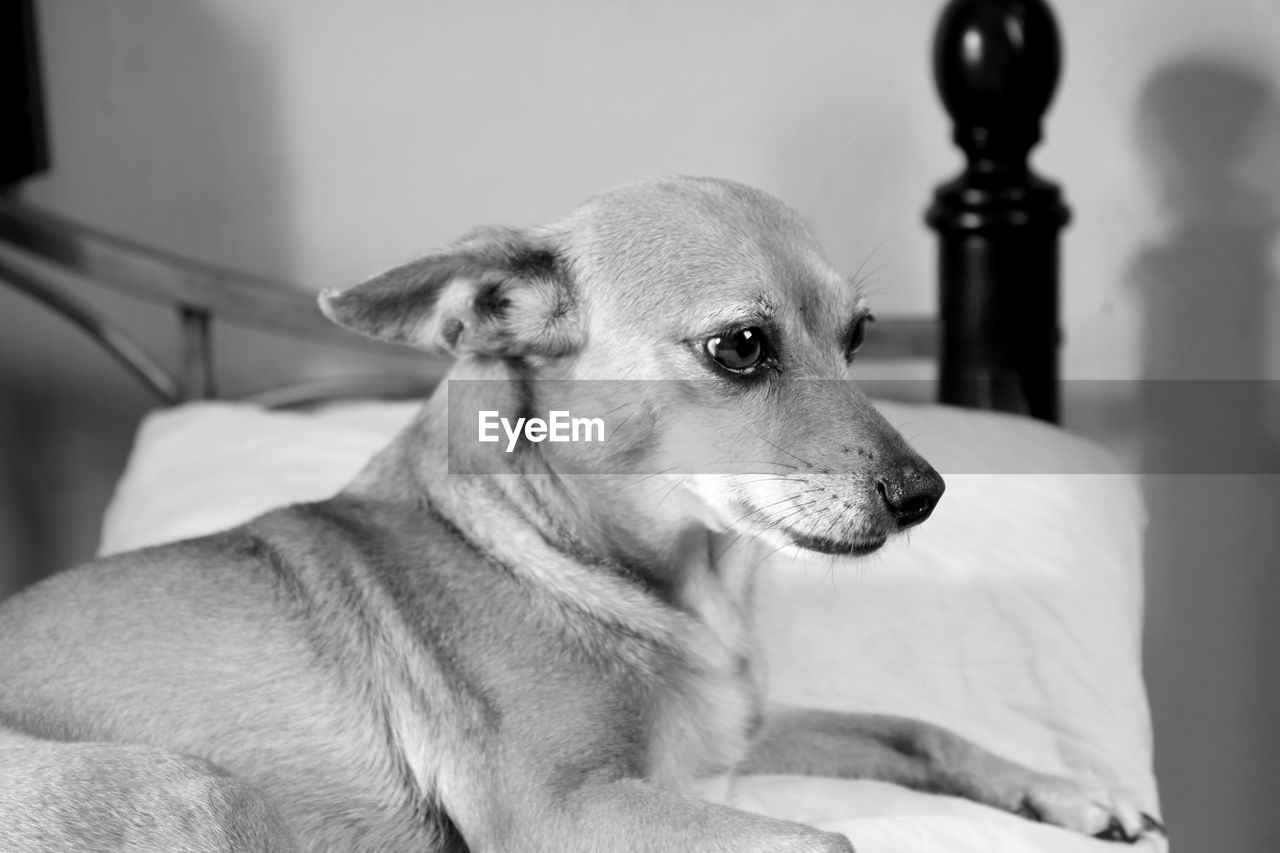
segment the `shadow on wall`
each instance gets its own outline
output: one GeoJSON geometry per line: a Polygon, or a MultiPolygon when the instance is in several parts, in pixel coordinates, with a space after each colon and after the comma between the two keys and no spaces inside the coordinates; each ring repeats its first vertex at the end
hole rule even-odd
{"type": "Polygon", "coordinates": [[[1280,288],[1267,266],[1271,244],[1280,234],[1280,105],[1266,81],[1246,71],[1204,61],[1169,66],[1152,78],[1140,97],[1138,133],[1140,148],[1147,157],[1160,199],[1171,220],[1167,238],[1138,256],[1134,277],[1149,317],[1144,354],[1147,378],[1203,378],[1262,379],[1266,368],[1269,300],[1280,288]]]}
{"type": "MultiPolygon", "coordinates": [[[[26,184],[23,193],[64,216],[152,243],[173,241],[162,248],[199,255],[202,227],[230,234],[222,240],[233,245],[246,229],[264,226],[279,234],[283,186],[270,75],[259,49],[218,21],[214,7],[153,1],[144,14],[104,5],[96,14],[43,3],[39,23],[54,159],[52,174],[26,184]]],[[[48,574],[91,557],[96,550],[101,517],[141,416],[156,403],[78,330],[0,284],[0,598],[48,574]]],[[[176,363],[176,320],[169,312],[118,297],[75,293],[99,305],[131,335],[170,364],[176,363]]],[[[260,358],[264,375],[274,373],[270,358],[260,358]]],[[[277,269],[287,268],[288,258],[279,258],[277,269]]],[[[254,265],[272,262],[254,255],[254,265]]]]}
{"type": "Polygon", "coordinates": [[[1150,79],[1137,104],[1137,138],[1167,220],[1167,234],[1136,257],[1131,278],[1144,308],[1143,373],[1148,379],[1140,392],[1145,444],[1146,493],[1149,505],[1147,669],[1157,737],[1157,769],[1167,821],[1178,849],[1280,850],[1280,819],[1270,801],[1280,784],[1280,740],[1274,724],[1280,717],[1280,622],[1274,611],[1280,599],[1276,554],[1280,553],[1280,428],[1277,424],[1280,377],[1269,376],[1268,356],[1280,287],[1269,261],[1280,227],[1280,99],[1264,78],[1238,67],[1209,59],[1170,64],[1150,79]]]}

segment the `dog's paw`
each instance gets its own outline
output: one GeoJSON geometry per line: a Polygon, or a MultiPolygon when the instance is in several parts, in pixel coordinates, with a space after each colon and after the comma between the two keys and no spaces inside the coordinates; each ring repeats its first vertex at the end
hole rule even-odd
{"type": "Polygon", "coordinates": [[[1093,787],[1082,785],[1067,779],[1037,774],[1027,782],[1011,810],[1026,818],[1059,826],[1106,840],[1132,843],[1147,835],[1167,835],[1161,822],[1142,810],[1135,795],[1122,788],[1093,787]]]}

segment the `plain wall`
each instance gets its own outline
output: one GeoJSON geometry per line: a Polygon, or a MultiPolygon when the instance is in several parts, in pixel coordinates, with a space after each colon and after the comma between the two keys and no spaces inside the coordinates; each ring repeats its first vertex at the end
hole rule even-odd
{"type": "MultiPolygon", "coordinates": [[[[38,4],[54,168],[21,189],[27,199],[70,217],[177,253],[317,288],[344,284],[454,238],[476,223],[532,223],[559,216],[587,195],[615,184],[666,173],[715,174],[757,184],[809,216],[837,267],[869,269],[878,312],[933,312],[934,243],[921,218],[933,186],[960,167],[929,73],[929,45],[941,3],[876,0],[546,2],[377,0],[358,4],[307,0],[124,0],[113,4],[47,0],[38,4]]],[[[1062,0],[1055,5],[1066,45],[1065,76],[1034,162],[1064,186],[1076,218],[1063,239],[1064,372],[1073,379],[1280,378],[1280,5],[1271,0],[1062,0]]],[[[1280,818],[1271,806],[1280,754],[1272,729],[1280,716],[1279,631],[1274,627],[1280,486],[1274,476],[1147,477],[1150,510],[1147,655],[1164,807],[1178,850],[1264,851],[1280,848],[1280,818]]],[[[14,293],[0,289],[0,592],[93,553],[97,523],[147,398],[78,336],[14,293]]],[[[1067,420],[1157,470],[1178,467],[1147,446],[1137,383],[1070,385],[1067,420]]],[[[223,387],[241,390],[294,374],[343,370],[342,356],[283,347],[251,334],[221,333],[223,387]]],[[[148,346],[173,352],[169,318],[115,299],[101,300],[148,346]]],[[[1277,414],[1261,400],[1246,451],[1274,461],[1277,414]]]]}

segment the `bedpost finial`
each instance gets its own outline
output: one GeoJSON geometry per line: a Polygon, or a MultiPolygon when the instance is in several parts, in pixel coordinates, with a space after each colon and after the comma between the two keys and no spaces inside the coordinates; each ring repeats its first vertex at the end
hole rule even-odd
{"type": "Polygon", "coordinates": [[[1061,57],[1058,31],[1046,0],[950,0],[943,10],[932,49],[936,85],[955,124],[954,140],[967,154],[968,164],[961,174],[937,187],[925,220],[939,235],[940,306],[943,323],[940,398],[947,403],[1024,411],[1052,422],[1059,418],[1058,361],[1058,234],[1071,217],[1057,185],[1032,172],[1027,155],[1041,138],[1041,124],[1057,85],[1061,57]]]}
{"type": "Polygon", "coordinates": [[[1028,151],[1040,140],[1040,124],[1058,82],[1061,59],[1059,35],[1052,12],[1044,0],[952,0],[944,10],[935,37],[933,57],[934,80],[944,104],[955,123],[954,141],[967,153],[971,164],[983,163],[1008,168],[1023,168],[1028,151]]]}

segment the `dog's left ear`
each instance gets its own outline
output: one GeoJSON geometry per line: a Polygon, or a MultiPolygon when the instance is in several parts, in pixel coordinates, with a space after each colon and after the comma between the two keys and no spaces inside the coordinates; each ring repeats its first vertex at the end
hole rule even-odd
{"type": "Polygon", "coordinates": [[[567,270],[549,235],[504,228],[485,228],[474,231],[443,252],[415,260],[345,290],[321,292],[319,300],[322,313],[339,325],[380,339],[406,344],[431,352],[450,355],[531,356],[553,357],[570,353],[581,344],[582,328],[579,308],[567,270]]]}

